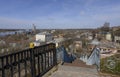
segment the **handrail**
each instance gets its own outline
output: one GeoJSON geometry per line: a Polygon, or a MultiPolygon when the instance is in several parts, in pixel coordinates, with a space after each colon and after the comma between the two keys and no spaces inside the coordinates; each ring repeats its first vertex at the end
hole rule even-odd
{"type": "Polygon", "coordinates": [[[22,76],[27,77],[29,74],[32,77],[41,77],[43,75],[54,66],[57,64],[56,53],[56,48],[54,43],[49,43],[51,44],[48,44],[32,48],[27,49],[13,53],[7,54],[0,56],[0,77],[12,77],[16,76],[19,77],[24,77],[22,76]]]}

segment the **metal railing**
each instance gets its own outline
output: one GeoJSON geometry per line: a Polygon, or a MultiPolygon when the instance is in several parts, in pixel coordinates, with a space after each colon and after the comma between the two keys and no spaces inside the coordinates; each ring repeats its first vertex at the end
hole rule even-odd
{"type": "Polygon", "coordinates": [[[54,43],[49,43],[51,44],[48,44],[32,48],[17,52],[1,56],[0,57],[0,77],[40,77],[42,76],[47,72],[53,67],[57,64],[56,52],[56,48],[54,43]]]}

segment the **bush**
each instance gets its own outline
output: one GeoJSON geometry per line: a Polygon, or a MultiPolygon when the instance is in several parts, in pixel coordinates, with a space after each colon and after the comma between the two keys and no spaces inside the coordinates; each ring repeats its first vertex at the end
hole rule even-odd
{"type": "Polygon", "coordinates": [[[101,62],[100,66],[101,72],[105,73],[109,73],[113,74],[120,75],[120,54],[115,54],[117,55],[112,56],[102,59],[101,58],[101,62]]]}

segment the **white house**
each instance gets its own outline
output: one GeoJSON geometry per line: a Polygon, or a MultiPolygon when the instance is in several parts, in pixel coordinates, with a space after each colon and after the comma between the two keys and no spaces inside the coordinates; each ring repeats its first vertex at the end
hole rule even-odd
{"type": "Polygon", "coordinates": [[[111,41],[112,39],[111,33],[107,33],[106,36],[106,40],[107,40],[111,41]]]}
{"type": "Polygon", "coordinates": [[[49,42],[53,40],[53,38],[52,34],[45,32],[37,34],[36,35],[36,41],[49,42]]]}

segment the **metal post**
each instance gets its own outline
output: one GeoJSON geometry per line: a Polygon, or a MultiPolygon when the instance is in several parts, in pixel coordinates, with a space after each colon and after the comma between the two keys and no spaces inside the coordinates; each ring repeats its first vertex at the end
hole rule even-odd
{"type": "Polygon", "coordinates": [[[31,70],[32,77],[35,77],[35,64],[34,61],[35,63],[34,58],[34,52],[32,48],[30,51],[30,58],[31,70]]]}
{"type": "Polygon", "coordinates": [[[5,77],[5,71],[4,66],[4,62],[3,58],[1,58],[2,66],[2,77],[5,77]]]}
{"type": "Polygon", "coordinates": [[[24,61],[25,73],[25,77],[27,77],[27,65],[26,54],[28,52],[24,52],[24,56],[25,62],[24,61]]]}
{"type": "Polygon", "coordinates": [[[18,77],[21,77],[20,65],[20,53],[18,53],[18,77]]]}
{"type": "Polygon", "coordinates": [[[10,60],[11,64],[10,62],[11,66],[11,77],[13,77],[13,70],[12,59],[13,55],[10,56],[10,60]]]}

